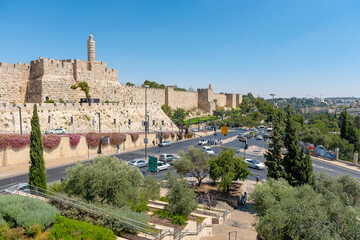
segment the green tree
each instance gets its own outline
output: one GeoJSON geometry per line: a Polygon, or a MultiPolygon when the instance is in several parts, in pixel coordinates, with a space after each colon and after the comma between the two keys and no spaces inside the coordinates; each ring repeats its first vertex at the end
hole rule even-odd
{"type": "Polygon", "coordinates": [[[31,126],[30,141],[31,139],[30,148],[30,158],[29,181],[29,185],[36,186],[47,190],[46,172],[45,168],[45,164],[43,154],[43,148],[44,150],[42,139],[41,131],[39,122],[39,118],[37,112],[37,106],[35,103],[33,110],[33,115],[31,121],[31,126]]]}
{"type": "Polygon", "coordinates": [[[184,109],[180,108],[177,108],[174,112],[172,118],[172,120],[175,124],[180,125],[180,123],[183,123],[185,116],[186,118],[186,113],[184,109]]]}
{"type": "Polygon", "coordinates": [[[348,118],[347,110],[345,108],[342,112],[340,117],[341,121],[340,133],[340,137],[344,139],[347,139],[348,133],[348,122],[347,118],[348,118]]]}
{"type": "Polygon", "coordinates": [[[140,192],[142,191],[143,181],[143,177],[139,170],[134,168],[115,157],[98,157],[91,163],[78,163],[75,165],[66,169],[66,173],[68,177],[68,181],[66,186],[67,192],[75,194],[91,202],[103,204],[111,204],[120,207],[139,204],[141,200],[140,192]]]}
{"type": "Polygon", "coordinates": [[[178,160],[174,161],[174,168],[176,169],[177,173],[184,175],[188,173],[189,173],[194,177],[196,178],[198,182],[198,186],[200,186],[202,181],[208,174],[210,170],[209,162],[209,158],[208,154],[207,154],[200,149],[190,146],[188,149],[188,153],[181,152],[180,154],[181,158],[178,160]]]}
{"type": "Polygon", "coordinates": [[[172,172],[168,172],[170,173],[166,176],[167,182],[167,186],[169,190],[166,196],[168,200],[168,208],[172,214],[176,215],[187,216],[198,207],[195,199],[195,195],[194,191],[190,188],[188,182],[183,178],[179,178],[172,172]]]}
{"type": "Polygon", "coordinates": [[[219,190],[223,192],[227,192],[233,181],[239,180],[245,180],[251,172],[248,170],[248,166],[245,162],[243,157],[235,157],[235,150],[223,147],[221,153],[214,157],[210,159],[210,172],[209,172],[211,180],[215,182],[220,179],[220,182],[218,186],[219,190]]]}
{"type": "MultiPolygon", "coordinates": [[[[308,165],[308,160],[304,156],[303,152],[298,149],[300,149],[296,133],[296,130],[291,111],[290,105],[288,105],[286,110],[285,127],[285,134],[286,132],[284,144],[287,151],[286,155],[284,157],[283,165],[284,167],[286,180],[293,186],[300,185],[307,183],[311,183],[312,179],[309,175],[313,175],[312,169],[308,165]],[[304,171],[311,171],[312,172],[307,173],[304,171]]],[[[310,164],[311,166],[311,159],[310,164]]]]}
{"type": "Polygon", "coordinates": [[[85,93],[87,99],[89,100],[91,97],[90,93],[89,95],[90,89],[90,87],[89,87],[87,82],[83,81],[85,82],[78,82],[70,87],[71,89],[76,90],[78,88],[85,93]]]}
{"type": "Polygon", "coordinates": [[[269,145],[268,151],[263,155],[266,159],[265,165],[268,167],[267,170],[267,174],[268,178],[272,178],[277,179],[284,177],[284,171],[282,165],[282,155],[281,151],[283,143],[282,139],[282,135],[280,131],[279,122],[280,118],[278,117],[274,117],[273,122],[273,129],[271,138],[271,142],[269,145]]]}
{"type": "Polygon", "coordinates": [[[136,85],[130,82],[128,82],[127,81],[126,86],[131,86],[131,87],[136,85]]]}
{"type": "Polygon", "coordinates": [[[146,200],[152,199],[150,200],[155,200],[160,198],[160,185],[154,177],[150,174],[148,174],[145,178],[143,187],[142,192],[146,200]]]}
{"type": "Polygon", "coordinates": [[[166,115],[170,118],[172,118],[172,111],[171,107],[165,104],[164,103],[161,107],[161,108],[166,115]]]}

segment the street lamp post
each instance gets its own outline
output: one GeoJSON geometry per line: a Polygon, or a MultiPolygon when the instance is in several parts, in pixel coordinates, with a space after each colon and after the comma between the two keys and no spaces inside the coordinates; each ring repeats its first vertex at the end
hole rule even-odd
{"type": "Polygon", "coordinates": [[[20,133],[22,136],[22,122],[21,107],[19,106],[16,107],[19,109],[19,113],[20,125],[20,133]]]}
{"type": "Polygon", "coordinates": [[[142,86],[145,88],[145,120],[144,124],[145,128],[145,137],[144,141],[145,147],[145,161],[147,158],[147,148],[148,140],[147,136],[148,130],[148,123],[147,106],[147,89],[151,86],[145,85],[142,86]]]}
{"type": "MultiPolygon", "coordinates": [[[[101,133],[101,123],[100,112],[97,112],[99,119],[99,133],[101,133]]],[[[98,153],[101,154],[101,143],[102,145],[101,141],[101,137],[100,139],[99,148],[98,149],[98,153]]]]}

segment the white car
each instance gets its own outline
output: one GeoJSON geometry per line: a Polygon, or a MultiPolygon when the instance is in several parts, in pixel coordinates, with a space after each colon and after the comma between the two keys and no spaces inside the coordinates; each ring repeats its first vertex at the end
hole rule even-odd
{"type": "Polygon", "coordinates": [[[208,140],[204,139],[200,140],[198,144],[201,145],[207,145],[208,144],[208,140]]]}
{"type": "Polygon", "coordinates": [[[202,149],[202,151],[206,152],[209,156],[214,156],[215,155],[213,149],[207,146],[203,146],[202,149]]]}
{"type": "Polygon", "coordinates": [[[53,129],[45,131],[45,134],[51,134],[60,135],[64,135],[66,134],[66,130],[62,128],[57,128],[53,129]]]}
{"type": "Polygon", "coordinates": [[[171,141],[166,140],[164,141],[163,141],[157,145],[160,147],[170,146],[172,144],[171,141]]]}
{"type": "Polygon", "coordinates": [[[180,156],[174,154],[170,154],[164,153],[160,155],[159,160],[166,162],[174,160],[180,159],[180,156]]]}
{"type": "Polygon", "coordinates": [[[170,168],[170,165],[166,163],[162,162],[158,162],[157,167],[157,171],[159,171],[166,170],[170,168]]]}
{"type": "Polygon", "coordinates": [[[30,188],[28,183],[21,183],[17,184],[6,189],[5,188],[5,193],[8,194],[18,194],[19,192],[28,193],[30,192],[30,188]]]}
{"type": "Polygon", "coordinates": [[[148,161],[141,159],[135,159],[131,161],[130,160],[130,165],[134,166],[135,167],[141,168],[142,167],[146,167],[148,165],[148,161]]]}
{"type": "Polygon", "coordinates": [[[265,167],[264,163],[262,163],[256,160],[249,159],[245,159],[245,161],[249,166],[249,167],[259,170],[263,170],[265,167]]]}
{"type": "Polygon", "coordinates": [[[256,138],[256,140],[263,140],[263,137],[261,135],[257,135],[256,138]]]}

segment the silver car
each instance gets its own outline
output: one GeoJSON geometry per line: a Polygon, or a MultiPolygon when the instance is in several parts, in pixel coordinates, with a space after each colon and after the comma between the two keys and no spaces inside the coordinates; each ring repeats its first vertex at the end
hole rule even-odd
{"type": "Polygon", "coordinates": [[[8,194],[18,194],[20,192],[26,193],[30,193],[30,188],[28,183],[21,183],[14,185],[6,189],[5,188],[5,193],[8,194]]]}
{"type": "Polygon", "coordinates": [[[131,161],[130,160],[130,165],[134,166],[135,167],[141,168],[142,167],[146,167],[148,165],[148,161],[141,159],[135,159],[131,161]]]}
{"type": "Polygon", "coordinates": [[[166,140],[164,141],[163,141],[157,145],[160,147],[170,146],[171,145],[171,141],[166,140]]]}
{"type": "Polygon", "coordinates": [[[175,160],[180,158],[180,157],[174,154],[170,154],[164,153],[165,154],[161,154],[159,158],[159,160],[164,161],[166,162],[175,160]]]}
{"type": "Polygon", "coordinates": [[[45,134],[51,134],[60,135],[64,135],[66,134],[66,130],[62,128],[57,128],[53,129],[45,131],[45,134]]]}

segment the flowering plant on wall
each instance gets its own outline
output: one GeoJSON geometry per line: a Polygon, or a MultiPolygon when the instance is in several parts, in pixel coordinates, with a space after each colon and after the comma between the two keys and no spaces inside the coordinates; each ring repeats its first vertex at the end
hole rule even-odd
{"type": "Polygon", "coordinates": [[[175,133],[171,133],[171,138],[174,138],[175,137],[175,133]]]}
{"type": "Polygon", "coordinates": [[[73,135],[68,135],[68,136],[70,139],[70,143],[72,147],[76,147],[79,143],[80,141],[81,135],[75,134],[71,134],[73,135]]]}
{"type": "Polygon", "coordinates": [[[177,134],[178,139],[181,140],[183,139],[183,134],[179,132],[177,134]]]}
{"type": "Polygon", "coordinates": [[[98,146],[101,140],[101,134],[92,132],[91,132],[86,135],[86,140],[89,145],[93,147],[94,147],[98,146]]]}
{"type": "Polygon", "coordinates": [[[193,133],[189,133],[185,135],[185,138],[191,138],[195,135],[193,133]]]}
{"type": "Polygon", "coordinates": [[[57,135],[49,134],[51,135],[44,135],[42,136],[43,142],[43,144],[45,148],[50,150],[58,146],[61,140],[61,137],[57,135]]]}
{"type": "Polygon", "coordinates": [[[163,132],[163,136],[166,140],[167,139],[170,137],[170,133],[168,132],[163,132]]]}
{"type": "Polygon", "coordinates": [[[132,141],[135,141],[133,142],[137,141],[138,137],[139,139],[139,134],[137,133],[130,133],[130,135],[132,139],[132,141]]]}
{"type": "Polygon", "coordinates": [[[119,145],[125,141],[126,139],[126,135],[122,133],[113,133],[111,134],[110,135],[110,143],[115,145],[119,145]]]}
{"type": "Polygon", "coordinates": [[[30,136],[28,135],[10,134],[0,134],[0,150],[8,146],[10,146],[17,149],[27,145],[30,143],[30,136]]]}

